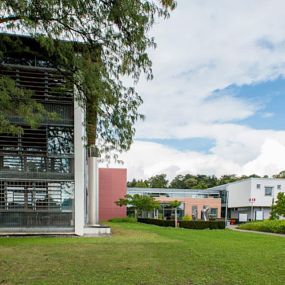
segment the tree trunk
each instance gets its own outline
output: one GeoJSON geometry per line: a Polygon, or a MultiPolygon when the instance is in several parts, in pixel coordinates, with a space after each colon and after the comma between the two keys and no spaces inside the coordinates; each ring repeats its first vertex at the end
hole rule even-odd
{"type": "Polygon", "coordinates": [[[176,228],[178,224],[177,221],[177,208],[175,208],[175,226],[176,228]]]}

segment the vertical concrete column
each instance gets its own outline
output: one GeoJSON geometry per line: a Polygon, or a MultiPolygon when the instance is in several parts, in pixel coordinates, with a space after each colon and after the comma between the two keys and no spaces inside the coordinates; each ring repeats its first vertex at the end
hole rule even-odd
{"type": "Polygon", "coordinates": [[[78,101],[74,100],[74,170],[75,188],[74,207],[75,213],[74,215],[75,219],[74,224],[75,222],[75,234],[79,235],[83,235],[84,225],[84,208],[85,182],[84,178],[85,178],[84,172],[85,160],[85,155],[86,153],[83,139],[85,132],[84,125],[84,119],[85,115],[84,113],[84,109],[78,105],[78,101]]]}
{"type": "Polygon", "coordinates": [[[88,157],[88,212],[87,210],[88,216],[88,225],[92,226],[98,224],[99,194],[99,187],[98,162],[98,158],[91,155],[91,156],[88,157]]]}

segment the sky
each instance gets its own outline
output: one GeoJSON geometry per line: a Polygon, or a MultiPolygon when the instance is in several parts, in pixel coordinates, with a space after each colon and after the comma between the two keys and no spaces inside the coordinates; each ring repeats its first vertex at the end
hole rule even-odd
{"type": "Polygon", "coordinates": [[[129,152],[120,155],[128,171],[128,179],[144,179],[157,174],[166,173],[169,179],[184,173],[215,175],[219,176],[225,174],[247,175],[251,174],[268,175],[276,174],[285,168],[285,0],[178,0],[178,7],[167,20],[159,19],[151,31],[159,47],[149,53],[153,62],[154,79],[150,81],[141,80],[137,88],[144,101],[140,111],[147,116],[145,120],[137,123],[135,140],[129,152]]]}

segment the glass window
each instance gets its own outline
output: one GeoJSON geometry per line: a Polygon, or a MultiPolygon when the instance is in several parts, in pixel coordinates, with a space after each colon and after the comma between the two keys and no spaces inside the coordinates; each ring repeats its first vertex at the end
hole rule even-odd
{"type": "Polygon", "coordinates": [[[273,188],[274,187],[265,187],[265,196],[272,196],[273,188]]]}
{"type": "Polygon", "coordinates": [[[281,185],[277,185],[277,189],[280,190],[281,190],[281,185]]]}
{"type": "Polygon", "coordinates": [[[57,127],[50,127],[48,130],[48,153],[51,154],[57,155],[64,154],[73,154],[74,150],[73,139],[73,129],[71,128],[57,127]]]}
{"type": "Polygon", "coordinates": [[[258,184],[257,185],[257,189],[260,189],[260,186],[262,185],[258,184]]]}
{"type": "Polygon", "coordinates": [[[216,208],[211,208],[210,211],[209,217],[212,218],[217,218],[218,214],[218,209],[216,208]]]}

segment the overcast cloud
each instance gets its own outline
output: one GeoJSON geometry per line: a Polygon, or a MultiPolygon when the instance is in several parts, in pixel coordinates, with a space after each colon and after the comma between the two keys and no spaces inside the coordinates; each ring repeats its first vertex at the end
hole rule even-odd
{"type": "Polygon", "coordinates": [[[150,54],[153,61],[154,80],[150,82],[141,81],[138,89],[144,100],[141,110],[146,116],[146,120],[137,124],[136,140],[130,151],[122,156],[129,173],[129,178],[145,178],[158,173],[167,173],[171,178],[180,173],[200,173],[221,175],[229,173],[244,174],[273,174],[285,169],[285,131],[270,129],[256,129],[243,123],[243,120],[259,114],[264,118],[274,117],[274,112],[266,112],[267,99],[262,97],[251,101],[251,95],[239,97],[226,87],[230,86],[257,85],[261,82],[278,79],[285,76],[285,0],[178,0],[178,6],[169,20],[158,23],[152,31],[158,44],[158,48],[150,54]],[[178,150],[175,145],[169,146],[152,142],[153,139],[191,139],[202,138],[214,140],[214,146],[206,152],[189,150],[178,150]]]}

